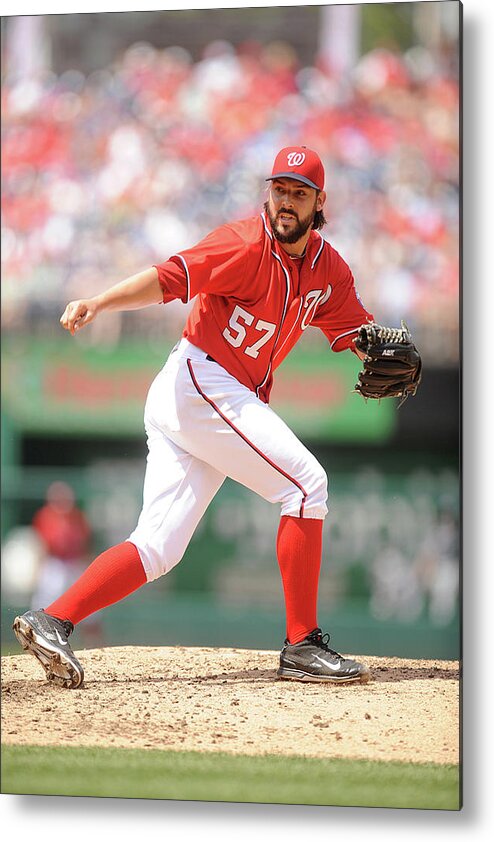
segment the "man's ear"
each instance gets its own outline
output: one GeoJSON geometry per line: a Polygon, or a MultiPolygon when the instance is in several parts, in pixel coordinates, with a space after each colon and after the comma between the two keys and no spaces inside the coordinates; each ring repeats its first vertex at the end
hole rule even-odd
{"type": "Polygon", "coordinates": [[[326,200],[327,195],[325,191],[320,191],[318,194],[316,202],[316,208],[318,211],[322,210],[326,200]]]}

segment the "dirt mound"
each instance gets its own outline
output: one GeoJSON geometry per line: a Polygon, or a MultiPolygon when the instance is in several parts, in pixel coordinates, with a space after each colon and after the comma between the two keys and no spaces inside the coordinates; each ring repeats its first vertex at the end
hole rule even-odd
{"type": "Polygon", "coordinates": [[[232,753],[294,755],[444,763],[459,763],[459,688],[458,661],[422,661],[372,657],[361,658],[371,667],[372,679],[368,685],[326,685],[275,680],[279,653],[233,649],[171,647],[116,647],[78,652],[86,672],[83,688],[71,692],[48,685],[37,661],[27,654],[2,658],[2,739],[4,744],[148,748],[172,750],[225,751],[232,753]]]}

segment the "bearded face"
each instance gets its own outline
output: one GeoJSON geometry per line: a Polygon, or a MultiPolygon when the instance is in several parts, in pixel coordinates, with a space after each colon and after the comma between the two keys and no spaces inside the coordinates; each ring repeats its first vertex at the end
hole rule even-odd
{"type": "Polygon", "coordinates": [[[314,200],[313,208],[308,215],[301,218],[296,210],[283,208],[273,213],[270,207],[270,203],[266,202],[264,207],[270,220],[274,235],[280,243],[294,244],[300,240],[313,225],[316,213],[316,200],[314,200]]]}

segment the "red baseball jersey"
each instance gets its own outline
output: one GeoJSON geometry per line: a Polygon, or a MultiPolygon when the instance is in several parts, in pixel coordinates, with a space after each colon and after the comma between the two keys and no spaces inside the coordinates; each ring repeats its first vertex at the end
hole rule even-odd
{"type": "Polygon", "coordinates": [[[256,217],[224,225],[214,230],[196,245],[173,256],[157,267],[164,303],[179,298],[185,303],[196,297],[182,336],[200,348],[267,403],[273,382],[273,373],[310,324],[324,331],[334,352],[350,348],[360,325],[374,318],[364,307],[356,291],[353,276],[347,264],[334,248],[316,231],[311,231],[304,258],[291,258],[274,237],[268,217],[263,213],[256,217]]]}

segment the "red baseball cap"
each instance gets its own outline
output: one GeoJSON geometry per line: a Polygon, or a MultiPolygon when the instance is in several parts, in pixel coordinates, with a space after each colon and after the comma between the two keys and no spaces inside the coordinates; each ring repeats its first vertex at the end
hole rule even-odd
{"type": "Polygon", "coordinates": [[[317,190],[323,190],[325,179],[324,167],[318,154],[304,146],[290,146],[282,149],[277,155],[273,165],[272,174],[267,181],[277,178],[292,178],[300,181],[317,190]]]}

